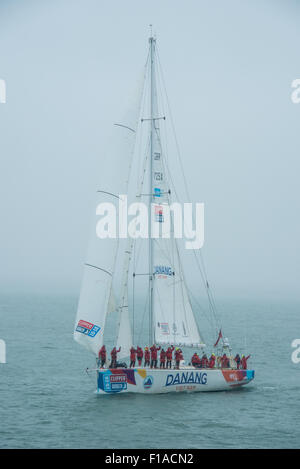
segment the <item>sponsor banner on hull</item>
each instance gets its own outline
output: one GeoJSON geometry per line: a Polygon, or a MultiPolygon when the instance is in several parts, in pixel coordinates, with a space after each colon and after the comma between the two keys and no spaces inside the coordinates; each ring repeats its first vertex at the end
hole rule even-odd
{"type": "Polygon", "coordinates": [[[214,369],[210,370],[184,369],[180,370],[160,369],[136,368],[134,369],[110,369],[98,371],[98,392],[114,394],[122,392],[145,393],[164,393],[186,391],[213,391],[228,390],[248,383],[254,378],[254,370],[228,370],[214,369]]]}
{"type": "Polygon", "coordinates": [[[247,381],[251,381],[254,377],[254,370],[238,370],[224,369],[223,368],[222,373],[226,381],[227,382],[231,385],[238,385],[242,383],[240,382],[247,381]]]}
{"type": "Polygon", "coordinates": [[[166,380],[165,387],[170,386],[188,384],[197,384],[206,385],[207,383],[207,374],[206,372],[188,371],[187,372],[181,371],[183,372],[172,373],[171,375],[171,373],[167,375],[166,380]]]}
{"type": "Polygon", "coordinates": [[[116,393],[127,390],[128,384],[136,385],[135,377],[133,369],[110,369],[104,372],[99,372],[98,379],[98,389],[103,391],[107,393],[116,393]]]}

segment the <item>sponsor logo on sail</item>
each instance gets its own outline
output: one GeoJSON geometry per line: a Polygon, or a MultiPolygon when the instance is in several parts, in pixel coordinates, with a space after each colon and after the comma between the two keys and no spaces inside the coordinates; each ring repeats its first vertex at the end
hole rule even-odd
{"type": "Polygon", "coordinates": [[[163,207],[159,205],[158,205],[156,206],[155,207],[155,220],[160,223],[162,223],[164,220],[163,211],[163,207]]]}
{"type": "Polygon", "coordinates": [[[161,332],[161,333],[165,335],[169,335],[170,334],[169,325],[168,323],[158,323],[159,328],[160,326],[161,332]]]}
{"type": "Polygon", "coordinates": [[[205,372],[195,372],[191,371],[193,372],[185,372],[173,374],[169,374],[167,377],[165,386],[179,385],[184,384],[199,384],[206,385],[207,383],[207,373],[205,372]]]}
{"type": "Polygon", "coordinates": [[[152,376],[147,376],[144,380],[143,385],[145,389],[148,389],[152,387],[153,384],[153,380],[154,381],[152,376]]]}
{"type": "Polygon", "coordinates": [[[89,336],[90,337],[95,337],[98,332],[99,332],[101,328],[100,327],[96,325],[83,320],[79,320],[79,321],[76,328],[76,332],[82,333],[89,336]]]}
{"type": "Polygon", "coordinates": [[[160,266],[154,266],[154,273],[155,275],[164,276],[172,276],[173,274],[171,267],[167,266],[158,265],[160,266]]]}
{"type": "Polygon", "coordinates": [[[162,181],[163,179],[163,174],[160,172],[154,172],[154,180],[157,181],[162,181]]]}

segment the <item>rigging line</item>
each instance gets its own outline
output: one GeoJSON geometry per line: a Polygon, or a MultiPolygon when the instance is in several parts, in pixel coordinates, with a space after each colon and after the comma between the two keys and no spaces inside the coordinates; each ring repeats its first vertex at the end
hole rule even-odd
{"type": "MultiPolygon", "coordinates": [[[[149,77],[148,78],[147,74],[149,75],[149,65],[150,49],[148,52],[148,57],[147,57],[145,73],[144,78],[144,83],[143,96],[141,108],[141,113],[139,117],[139,130],[140,128],[139,137],[139,147],[138,156],[142,153],[142,149],[143,133],[144,126],[142,124],[140,119],[141,115],[144,115],[145,109],[145,104],[147,96],[147,91],[146,93],[147,88],[146,84],[148,79],[149,81],[149,77]]],[[[138,159],[138,163],[137,172],[138,176],[140,173],[140,163],[141,159],[139,157],[138,159]]],[[[137,191],[139,187],[139,182],[137,177],[137,191]]]]}
{"type": "MultiPolygon", "coordinates": [[[[148,311],[149,292],[149,290],[146,290],[148,291],[145,303],[144,308],[142,319],[142,323],[141,324],[138,338],[138,342],[141,342],[141,338],[142,332],[144,329],[145,316],[147,311],[148,311]]],[[[149,344],[150,346],[150,341],[149,344]]]]}
{"type": "MultiPolygon", "coordinates": [[[[206,289],[209,306],[214,317],[216,315],[215,311],[214,304],[208,290],[207,284],[208,285],[207,279],[203,273],[201,269],[201,267],[198,263],[198,259],[196,257],[196,260],[197,266],[201,276],[205,289],[206,289]]],[[[167,173],[173,187],[175,195],[177,197],[177,201],[179,198],[175,185],[173,181],[172,176],[167,163],[166,158],[161,161],[163,162],[163,166],[167,173]]],[[[171,200],[168,202],[171,202],[172,194],[169,199],[171,200]]],[[[193,253],[195,257],[195,252],[193,249],[193,253]]],[[[215,319],[217,323],[217,319],[215,318],[215,319]]]]}
{"type": "Polygon", "coordinates": [[[106,191],[100,190],[98,190],[97,193],[102,193],[113,196],[114,197],[118,199],[119,199],[121,198],[117,195],[106,191]]]}
{"type": "MultiPolygon", "coordinates": [[[[186,282],[184,276],[182,264],[180,260],[178,246],[178,245],[175,239],[175,244],[180,267],[182,276],[183,276],[183,280],[186,286],[186,282]]],[[[156,136],[161,150],[162,150],[162,146],[160,136],[158,129],[155,129],[156,133],[156,136]]],[[[162,164],[164,169],[168,168],[167,161],[164,161],[164,159],[162,159],[162,164]]],[[[188,291],[186,291],[189,304],[190,304],[191,310],[192,308],[191,301],[189,297],[188,291]]],[[[213,307],[212,303],[211,305],[210,303],[210,309],[212,310],[212,314],[214,314],[213,307]]],[[[167,199],[169,206],[171,197],[169,196],[168,195],[167,199]]],[[[201,273],[201,277],[202,275],[204,285],[206,284],[205,279],[203,277],[202,271],[201,273]]],[[[171,213],[170,212],[171,224],[173,218],[171,213]]],[[[169,174],[171,177],[171,174],[169,170],[167,171],[169,174]]],[[[184,306],[185,312],[185,319],[186,317],[186,310],[184,306]]],[[[182,290],[182,298],[184,297],[183,292],[182,290]]],[[[174,188],[175,188],[174,182],[173,184],[174,188]]],[[[181,285],[181,286],[183,290],[183,286],[181,285]]]]}
{"type": "MultiPolygon", "coordinates": [[[[168,179],[169,178],[171,182],[176,196],[178,201],[180,200],[172,176],[168,166],[167,161],[166,159],[162,159],[162,164],[164,169],[168,175],[168,179]]],[[[203,274],[201,270],[201,274],[205,287],[207,284],[207,279],[204,273],[203,274]]],[[[170,206],[172,195],[170,196],[169,194],[168,198],[168,202],[170,206]]],[[[157,133],[157,137],[159,141],[160,146],[162,147],[160,138],[158,134],[157,133]]],[[[194,250],[193,250],[194,252],[196,251],[194,250]]]]}
{"type": "MultiPolygon", "coordinates": [[[[123,275],[125,275],[125,268],[127,268],[127,273],[125,281],[122,285],[123,289],[128,289],[128,274],[132,251],[135,242],[128,238],[128,240],[125,251],[125,255],[123,261],[123,275]]],[[[148,67],[149,53],[144,67],[143,78],[143,83],[139,92],[139,105],[137,109],[137,114],[135,122],[136,130],[138,129],[139,123],[139,119],[141,114],[143,102],[143,97],[145,93],[145,88],[146,76],[148,67]]],[[[131,157],[129,161],[129,164],[126,182],[126,192],[128,192],[129,183],[132,171],[133,164],[137,146],[137,139],[136,136],[132,146],[131,157]]],[[[119,326],[117,332],[117,341],[120,333],[121,315],[123,311],[124,301],[125,295],[123,290],[123,298],[121,299],[121,303],[119,303],[119,326]]],[[[115,268],[117,256],[119,249],[119,237],[118,240],[118,246],[115,257],[114,264],[114,268],[115,268]]],[[[132,131],[136,134],[136,131],[131,128],[130,127],[118,124],[115,124],[126,128],[132,131]]],[[[128,290],[127,293],[128,296],[128,290]]]]}
{"type": "Polygon", "coordinates": [[[134,340],[135,334],[134,336],[135,319],[135,273],[133,276],[133,308],[132,306],[133,317],[132,334],[133,339],[132,340],[134,345],[134,340]]]}
{"type": "MultiPolygon", "coordinates": [[[[137,116],[135,123],[135,132],[137,131],[139,127],[139,123],[143,105],[144,105],[143,100],[145,94],[146,78],[148,66],[149,54],[148,52],[146,63],[144,67],[143,78],[143,85],[140,91],[139,104],[137,116]]],[[[126,182],[126,187],[128,193],[128,189],[131,173],[134,160],[134,156],[136,151],[137,145],[138,143],[136,138],[135,140],[132,153],[128,170],[128,174],[126,182]]]]}
{"type": "Polygon", "coordinates": [[[205,311],[200,302],[199,303],[192,291],[188,289],[189,293],[197,307],[198,307],[200,314],[206,319],[212,330],[214,336],[215,330],[214,326],[211,316],[207,315],[206,311],[205,311]]]}
{"type": "MultiPolygon", "coordinates": [[[[191,310],[193,311],[191,300],[188,293],[187,284],[185,277],[183,268],[181,260],[179,254],[179,248],[176,238],[175,241],[175,247],[177,252],[177,256],[179,264],[180,271],[183,282],[186,289],[187,298],[190,305],[191,310]]],[[[204,339],[202,336],[202,331],[200,335],[199,327],[196,321],[197,320],[195,320],[198,333],[199,337],[204,340],[204,339]]],[[[183,284],[182,287],[182,295],[184,294],[183,289],[183,284]]]]}
{"type": "Polygon", "coordinates": [[[112,276],[112,273],[104,269],[97,266],[90,264],[86,263],[83,265],[100,270],[106,273],[111,276],[112,276]]]}
{"type": "MultiPolygon", "coordinates": [[[[142,192],[144,184],[145,174],[145,169],[147,165],[148,155],[148,150],[149,144],[150,146],[150,140],[148,143],[148,147],[147,146],[146,153],[144,159],[144,163],[143,172],[141,178],[142,178],[140,182],[139,193],[142,192]]],[[[142,242],[138,244],[140,245],[139,246],[137,251],[136,244],[135,245],[134,255],[135,257],[135,265],[139,260],[142,247],[142,242]]]]}
{"type": "MultiPolygon", "coordinates": [[[[185,188],[187,196],[188,196],[188,200],[191,200],[189,193],[188,186],[184,171],[181,155],[178,141],[175,129],[174,121],[173,118],[170,105],[168,96],[165,83],[162,67],[160,60],[158,50],[157,52],[158,62],[163,84],[167,102],[167,104],[169,112],[171,124],[174,136],[178,157],[183,178],[185,188]]],[[[214,301],[215,300],[211,301],[212,296],[212,292],[210,291],[210,301],[214,310],[214,315],[217,315],[216,305],[214,301]]],[[[206,289],[208,285],[208,283],[206,273],[204,269],[204,274],[206,282],[206,289]]],[[[203,266],[204,265],[203,256],[202,257],[202,252],[199,252],[199,255],[202,261],[203,266]]],[[[219,318],[216,317],[216,322],[219,322],[219,318]]],[[[194,251],[194,253],[196,259],[196,254],[194,251]]]]}
{"type": "Polygon", "coordinates": [[[114,124],[114,125],[120,127],[125,128],[133,132],[134,133],[136,133],[136,130],[135,130],[130,127],[123,124],[115,123],[114,124]]]}

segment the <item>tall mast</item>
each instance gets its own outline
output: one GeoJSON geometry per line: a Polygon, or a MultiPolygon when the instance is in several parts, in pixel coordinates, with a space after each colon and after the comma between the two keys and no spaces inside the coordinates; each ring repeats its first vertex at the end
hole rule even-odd
{"type": "Polygon", "coordinates": [[[153,304],[152,300],[153,294],[153,266],[152,243],[151,231],[152,217],[152,213],[151,206],[153,199],[153,150],[154,146],[153,143],[155,128],[154,112],[155,112],[154,100],[155,90],[155,65],[154,61],[155,45],[156,40],[152,35],[149,39],[150,47],[150,147],[149,170],[149,188],[150,192],[149,201],[149,228],[148,226],[149,234],[149,303],[150,339],[150,343],[154,343],[153,313],[153,304]]]}

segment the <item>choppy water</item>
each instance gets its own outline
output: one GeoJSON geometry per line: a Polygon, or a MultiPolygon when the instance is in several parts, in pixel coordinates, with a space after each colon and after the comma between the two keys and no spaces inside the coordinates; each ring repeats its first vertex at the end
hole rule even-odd
{"type": "Polygon", "coordinates": [[[294,338],[300,338],[300,304],[236,301],[223,303],[223,321],[232,341],[243,351],[246,333],[248,351],[253,354],[252,364],[256,371],[256,381],[243,389],[231,392],[155,395],[132,395],[100,396],[94,393],[96,385],[94,377],[85,375],[84,368],[94,365],[93,358],[73,341],[72,335],[76,298],[22,296],[12,297],[2,296],[0,300],[0,336],[7,344],[7,364],[0,366],[0,448],[170,448],[174,447],[191,448],[291,448],[300,447],[300,366],[291,362],[291,343],[294,338]]]}

